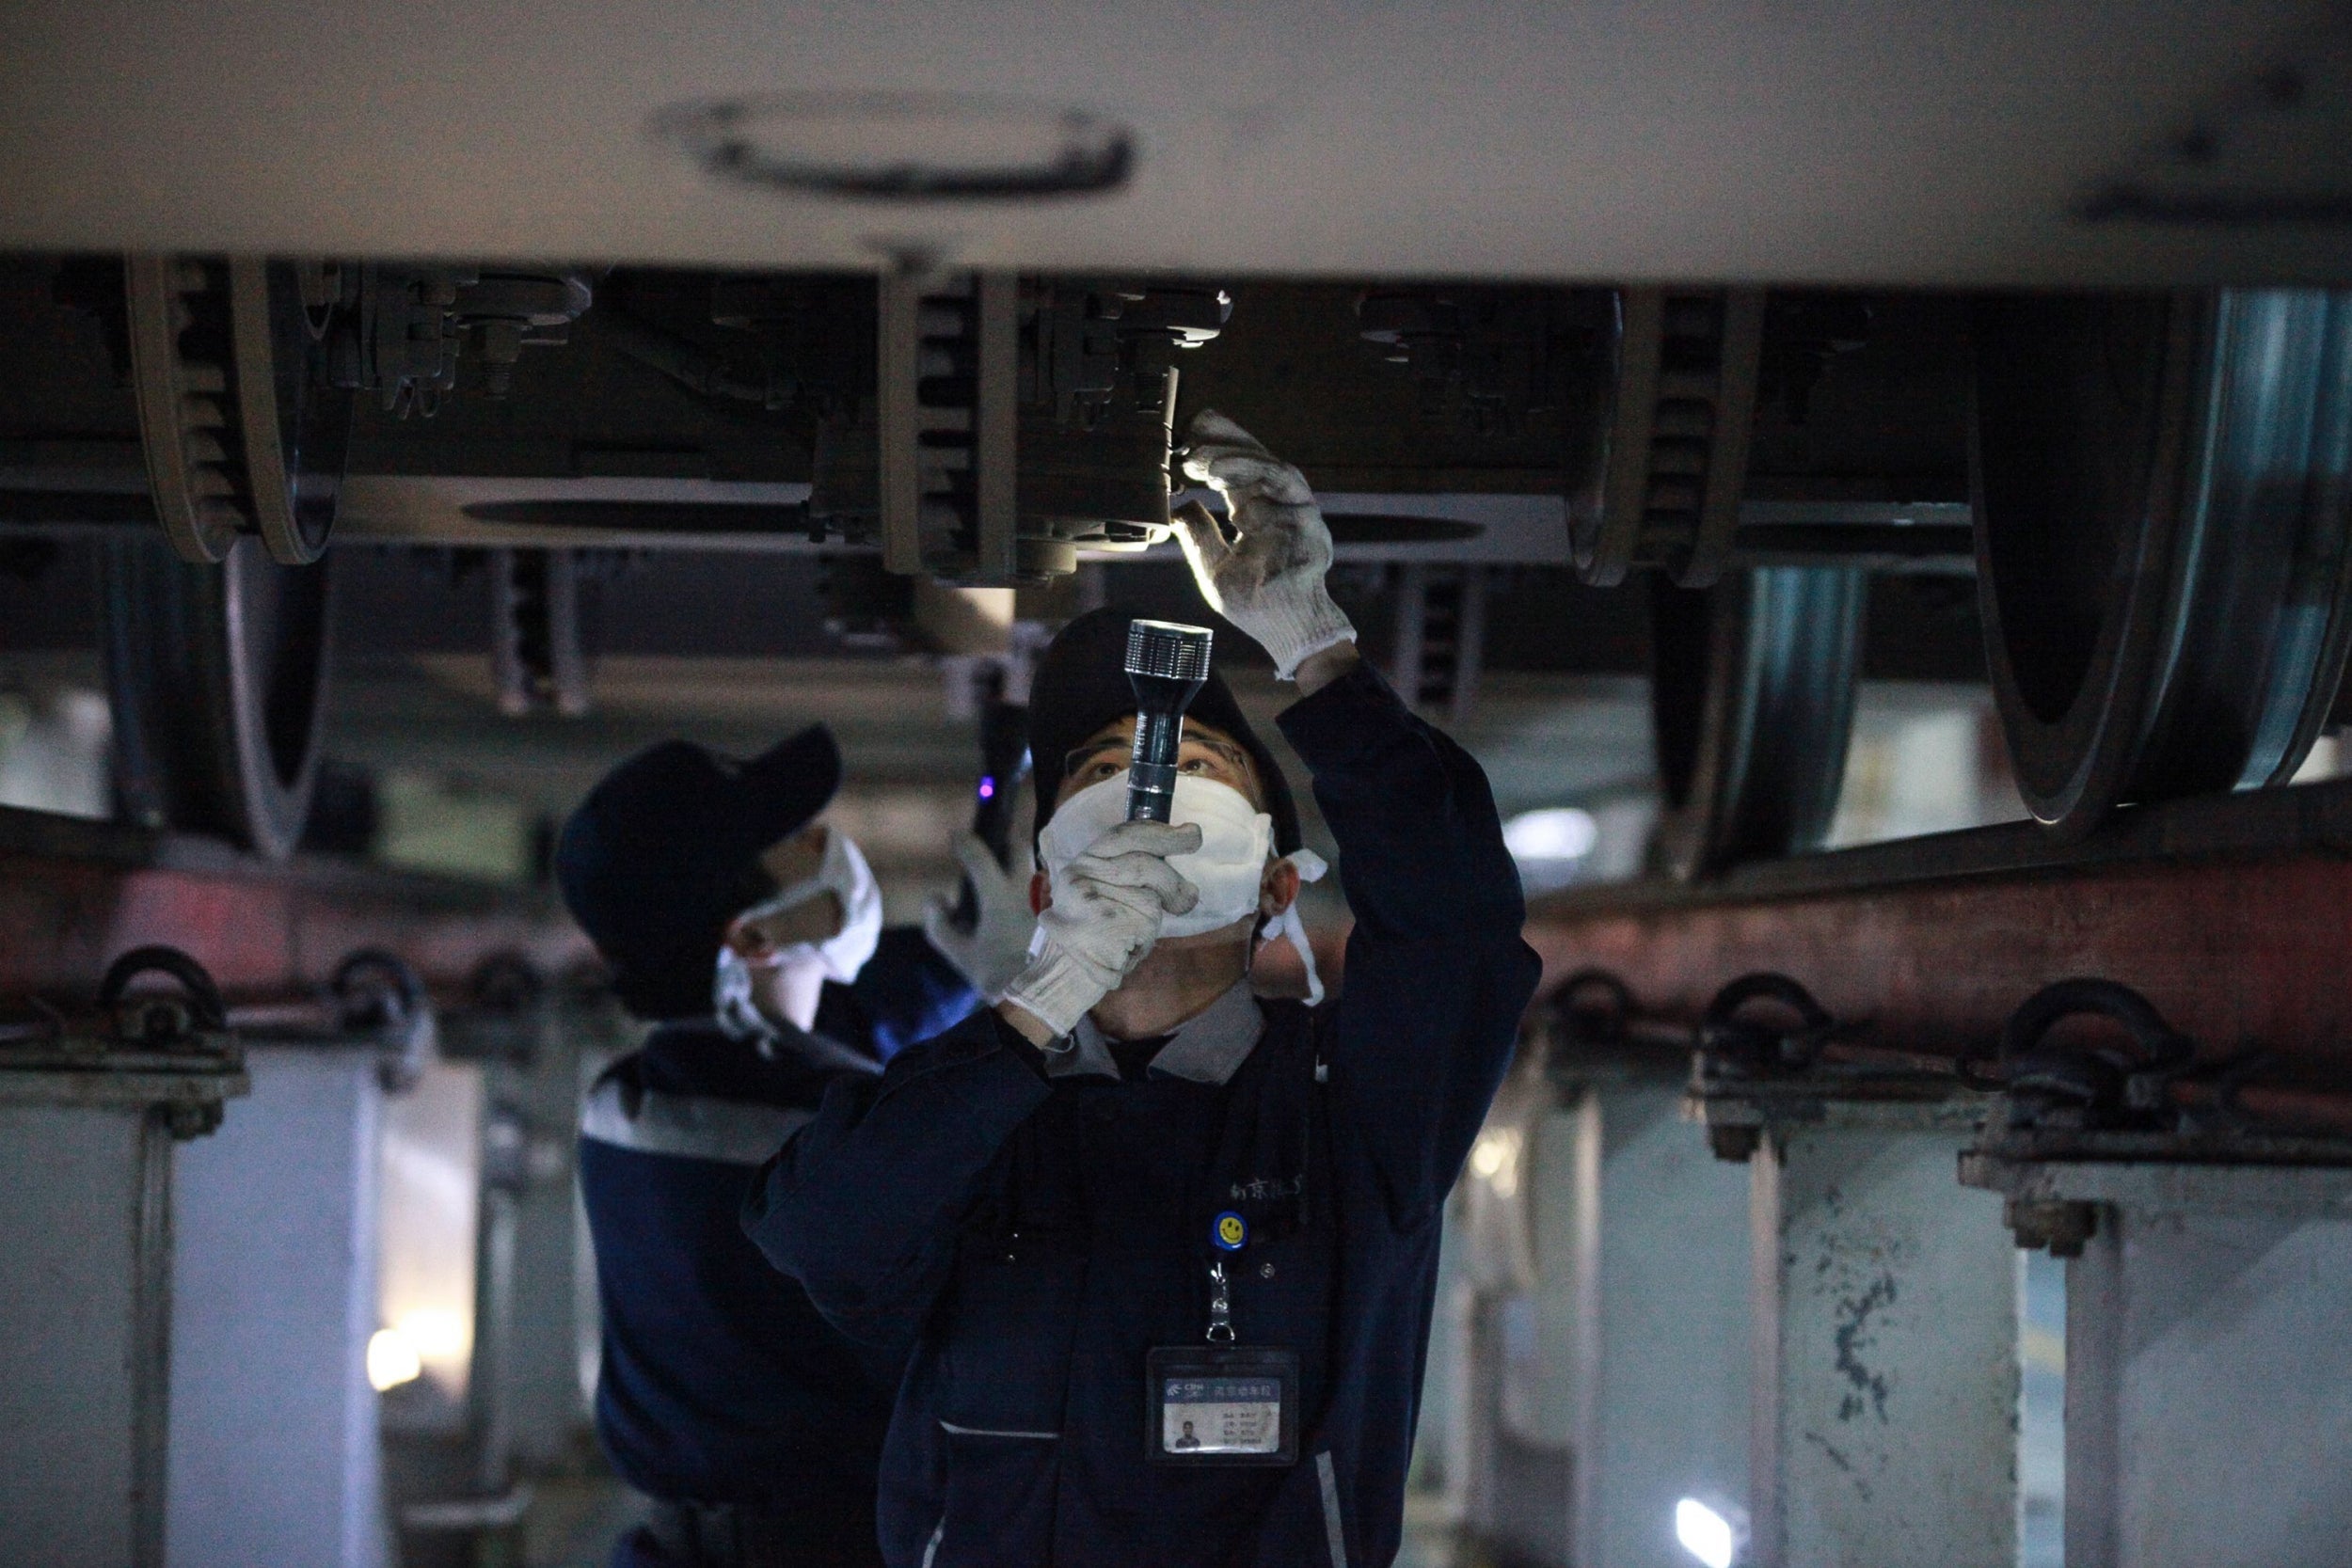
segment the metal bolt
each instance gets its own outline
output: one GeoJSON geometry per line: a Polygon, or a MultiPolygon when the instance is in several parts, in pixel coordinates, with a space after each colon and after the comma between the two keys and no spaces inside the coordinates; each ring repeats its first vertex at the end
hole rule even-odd
{"type": "Polygon", "coordinates": [[[210,1134],[217,1130],[224,1118],[224,1107],[217,1101],[176,1101],[163,1107],[166,1125],[174,1140],[183,1142],[210,1134]]]}
{"type": "Polygon", "coordinates": [[[1710,1148],[1716,1159],[1735,1163],[1745,1163],[1753,1157],[1761,1143],[1761,1129],[1754,1126],[1732,1125],[1715,1125],[1707,1129],[1710,1148]]]}
{"type": "Polygon", "coordinates": [[[2090,1203],[2011,1198],[2005,1203],[2005,1221],[2012,1231],[2018,1247],[2031,1249],[2046,1247],[2054,1258],[2079,1258],[2087,1241],[2097,1232],[2097,1211],[2090,1203]]]}

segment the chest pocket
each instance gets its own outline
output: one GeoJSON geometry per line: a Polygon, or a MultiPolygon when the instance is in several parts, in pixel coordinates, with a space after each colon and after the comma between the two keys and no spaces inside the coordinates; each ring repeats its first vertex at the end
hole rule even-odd
{"type": "Polygon", "coordinates": [[[1297,1353],[1301,1375],[1300,1411],[1307,1432],[1315,1430],[1327,1391],[1331,1321],[1336,1291],[1334,1242],[1328,1231],[1313,1228],[1248,1246],[1226,1266],[1232,1276],[1232,1322],[1240,1345],[1287,1348],[1297,1353]]]}
{"type": "Polygon", "coordinates": [[[1319,1423],[1327,1395],[1334,1306],[1338,1291],[1330,1135],[1321,1071],[1304,1014],[1285,1014],[1295,1004],[1268,1004],[1269,1035],[1235,1083],[1245,1099],[1228,1121],[1209,1193],[1213,1206],[1239,1213],[1247,1223],[1249,1243],[1225,1260],[1232,1286],[1232,1322],[1239,1344],[1291,1349],[1300,1358],[1300,1412],[1309,1433],[1319,1423]]]}
{"type": "Polygon", "coordinates": [[[969,1243],[959,1263],[944,1323],[948,1330],[941,1359],[943,1381],[942,1418],[950,1428],[967,1433],[1045,1439],[1061,1435],[1073,1337],[1086,1272],[1084,1257],[1073,1249],[1024,1247],[1011,1253],[969,1243]]]}

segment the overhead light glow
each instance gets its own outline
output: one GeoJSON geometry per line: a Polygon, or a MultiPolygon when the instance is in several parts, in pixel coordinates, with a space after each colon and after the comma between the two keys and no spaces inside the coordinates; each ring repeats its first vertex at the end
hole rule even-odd
{"type": "Polygon", "coordinates": [[[462,1356],[469,1347],[470,1332],[464,1319],[454,1311],[441,1308],[421,1308],[403,1314],[394,1330],[423,1358],[440,1360],[462,1356]]]}
{"type": "Polygon", "coordinates": [[[435,1058],[427,1062],[414,1087],[387,1101],[383,1126],[376,1323],[397,1332],[422,1363],[421,1382],[432,1386],[404,1415],[438,1429],[462,1423],[469,1381],[477,1284],[477,1259],[486,1102],[482,1064],[435,1058]]]}
{"type": "Polygon", "coordinates": [[[1507,1198],[1516,1195],[1522,1137],[1518,1129],[1495,1129],[1482,1132],[1474,1143],[1469,1161],[1473,1175],[1490,1185],[1500,1196],[1507,1198]]]}
{"type": "Polygon", "coordinates": [[[1680,1544],[1708,1568],[1732,1568],[1736,1559],[1736,1535],[1732,1524],[1717,1512],[1694,1498],[1684,1497],[1677,1502],[1675,1513],[1676,1534],[1680,1544]]]}
{"type": "Polygon", "coordinates": [[[1571,861],[1582,858],[1593,850],[1597,839],[1597,823],[1591,813],[1576,806],[1535,809],[1516,815],[1503,827],[1506,847],[1516,861],[1571,861]]]}
{"type": "Polygon", "coordinates": [[[388,1328],[377,1331],[371,1337],[366,1351],[366,1370],[369,1382],[374,1390],[382,1392],[414,1380],[422,1373],[422,1361],[415,1345],[399,1329],[388,1328]]]}

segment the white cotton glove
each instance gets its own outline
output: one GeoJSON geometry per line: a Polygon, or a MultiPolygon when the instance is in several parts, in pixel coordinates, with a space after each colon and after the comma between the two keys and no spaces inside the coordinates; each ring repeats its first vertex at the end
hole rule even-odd
{"type": "Polygon", "coordinates": [[[1039,955],[1004,991],[1002,1000],[1035,1016],[1057,1036],[1066,1036],[1090,1008],[1121,984],[1155,943],[1165,914],[1188,912],[1198,901],[1198,888],[1167,863],[1169,857],[1198,851],[1202,842],[1199,825],[1130,821],[1105,832],[1055,879],[1051,906],[1038,918],[1039,955]]]}
{"type": "Polygon", "coordinates": [[[1192,420],[1182,471],[1189,478],[1212,488],[1225,500],[1233,539],[1199,511],[1175,517],[1180,541],[1204,600],[1259,643],[1274,657],[1278,678],[1290,680],[1303,660],[1341,642],[1356,641],[1356,630],[1327,592],[1325,579],[1332,560],[1332,538],[1300,470],[1279,460],[1248,434],[1220,414],[1204,410],[1192,420]]]}
{"type": "Polygon", "coordinates": [[[1029,961],[1029,948],[1036,923],[1027,904],[1027,876],[1001,867],[985,843],[967,832],[957,837],[951,847],[975,893],[977,921],[971,932],[959,929],[952,919],[955,898],[934,898],[926,908],[923,929],[930,943],[987,1001],[993,1004],[1029,961]]]}

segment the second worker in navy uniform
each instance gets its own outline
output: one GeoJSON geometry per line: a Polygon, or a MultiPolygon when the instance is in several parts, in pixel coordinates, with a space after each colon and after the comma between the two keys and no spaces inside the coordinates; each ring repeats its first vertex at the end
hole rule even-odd
{"type": "Polygon", "coordinates": [[[1302,869],[1296,815],[1279,767],[1214,675],[1186,717],[1172,824],[1122,821],[1134,702],[1121,671],[1127,617],[1099,610],[1065,627],[1036,671],[1030,703],[1041,866],[1037,955],[998,1004],[897,1056],[880,1077],[841,1082],[770,1166],[744,1211],[748,1232],[844,1332],[877,1344],[918,1340],[890,1426],[881,1479],[881,1546],[889,1568],[1158,1568],[1162,1565],[1380,1568],[1395,1557],[1431,1317],[1443,1205],[1507,1065],[1540,965],[1521,938],[1523,900],[1482,769],[1356,658],[1352,629],[1323,587],[1331,542],[1303,478],[1230,422],[1207,414],[1194,423],[1186,471],[1226,496],[1230,524],[1189,524],[1184,544],[1206,598],[1267,650],[1305,694],[1278,721],[1311,774],[1354,919],[1341,996],[1321,1006],[1252,995],[1252,942],[1292,912],[1302,869]]]}
{"type": "Polygon", "coordinates": [[[744,762],[678,740],[657,745],[614,768],[568,820],[559,842],[556,873],[565,902],[606,960],[619,1002],[654,1027],[644,1045],[601,1075],[583,1108],[579,1173],[599,1273],[604,1344],[596,1406],[599,1437],[620,1476],[655,1501],[651,1518],[616,1548],[620,1568],[868,1568],[875,1563],[874,1479],[906,1341],[854,1344],[825,1324],[796,1283],[771,1270],[739,1230],[738,1212],[752,1173],[809,1117],[835,1078],[872,1078],[896,1047],[946,1027],[971,1010],[1008,943],[1016,966],[1030,921],[977,839],[958,846],[981,898],[981,931],[883,929],[875,881],[851,840],[817,821],[840,784],[841,755],[821,724],[744,762]]]}

